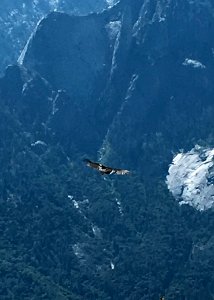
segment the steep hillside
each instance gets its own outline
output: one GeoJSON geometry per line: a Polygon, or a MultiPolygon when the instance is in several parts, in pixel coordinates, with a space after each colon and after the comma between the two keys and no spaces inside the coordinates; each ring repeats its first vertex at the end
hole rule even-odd
{"type": "Polygon", "coordinates": [[[154,300],[164,296],[166,300],[213,300],[214,286],[213,268],[214,264],[213,172],[214,112],[213,16],[214,8],[211,1],[193,1],[123,0],[109,10],[84,16],[72,16],[54,11],[42,20],[23,51],[19,61],[20,65],[8,67],[0,81],[0,149],[1,173],[0,190],[1,221],[0,299],[51,299],[154,300]],[[105,177],[86,167],[82,161],[84,157],[99,159],[106,163],[131,170],[131,176],[113,176],[105,177]]]}

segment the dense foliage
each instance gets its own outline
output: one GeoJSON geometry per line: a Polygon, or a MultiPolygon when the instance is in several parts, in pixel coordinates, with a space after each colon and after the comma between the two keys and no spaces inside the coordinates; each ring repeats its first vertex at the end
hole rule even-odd
{"type": "Polygon", "coordinates": [[[167,299],[212,299],[213,287],[213,240],[212,236],[214,228],[212,212],[201,214],[188,207],[179,207],[169,194],[163,181],[145,184],[137,174],[121,178],[105,178],[86,169],[78,158],[78,153],[75,153],[75,160],[65,154],[62,147],[53,142],[50,136],[42,137],[49,141],[47,146],[33,144],[35,132],[25,132],[25,125],[17,118],[17,113],[2,105],[0,121],[1,151],[1,190],[0,209],[1,213],[0,270],[0,291],[1,299],[135,299],[158,299],[159,295],[165,294],[167,299]]]}

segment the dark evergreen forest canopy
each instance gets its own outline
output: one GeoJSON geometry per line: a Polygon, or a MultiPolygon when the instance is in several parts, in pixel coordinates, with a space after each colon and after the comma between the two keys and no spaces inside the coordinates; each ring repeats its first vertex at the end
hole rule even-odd
{"type": "Polygon", "coordinates": [[[154,300],[164,296],[164,300],[212,300],[214,293],[214,213],[212,203],[213,196],[204,196],[204,185],[212,192],[214,181],[213,153],[214,143],[214,55],[214,5],[212,1],[168,0],[123,0],[103,12],[80,16],[70,15],[60,12],[52,12],[40,21],[36,31],[30,38],[17,64],[8,66],[0,82],[0,270],[0,300],[44,299],[60,300],[154,300]],[[188,161],[188,172],[196,174],[183,183],[180,177],[186,174],[178,170],[174,175],[179,187],[173,194],[169,191],[166,178],[169,166],[177,153],[176,163],[188,154],[200,168],[196,171],[188,161]],[[87,167],[82,160],[86,157],[104,164],[130,170],[131,176],[103,176],[87,167]],[[196,189],[189,189],[202,169],[203,175],[196,189]],[[210,208],[194,205],[195,198],[203,203],[209,200],[210,208]],[[180,205],[179,201],[192,204],[180,205]]]}

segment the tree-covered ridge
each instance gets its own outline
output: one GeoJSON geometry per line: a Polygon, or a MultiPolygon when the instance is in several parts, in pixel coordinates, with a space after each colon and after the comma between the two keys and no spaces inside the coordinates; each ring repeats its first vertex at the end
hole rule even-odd
{"type": "Polygon", "coordinates": [[[206,299],[212,299],[212,247],[213,217],[211,211],[202,215],[188,207],[179,207],[169,195],[163,182],[156,182],[156,186],[145,184],[135,172],[129,177],[103,179],[99,174],[92,172],[81,163],[81,156],[74,152],[75,159],[66,155],[63,149],[52,136],[52,132],[39,137],[46,141],[47,145],[34,144],[36,131],[19,119],[17,113],[12,110],[10,106],[1,104],[0,125],[1,147],[1,243],[1,287],[0,294],[2,299],[154,299],[158,299],[159,295],[166,294],[167,299],[198,299],[206,296],[206,299]],[[188,285],[191,279],[192,287],[188,285]]]}

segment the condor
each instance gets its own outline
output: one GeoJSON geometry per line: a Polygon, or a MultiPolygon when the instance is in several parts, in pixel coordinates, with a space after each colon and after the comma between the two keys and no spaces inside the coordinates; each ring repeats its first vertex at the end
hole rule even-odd
{"type": "Polygon", "coordinates": [[[84,161],[88,167],[94,168],[95,169],[101,173],[101,175],[108,175],[113,174],[122,175],[126,175],[130,173],[130,171],[123,169],[119,169],[106,166],[105,166],[100,163],[94,162],[88,159],[84,159],[84,161]]]}

